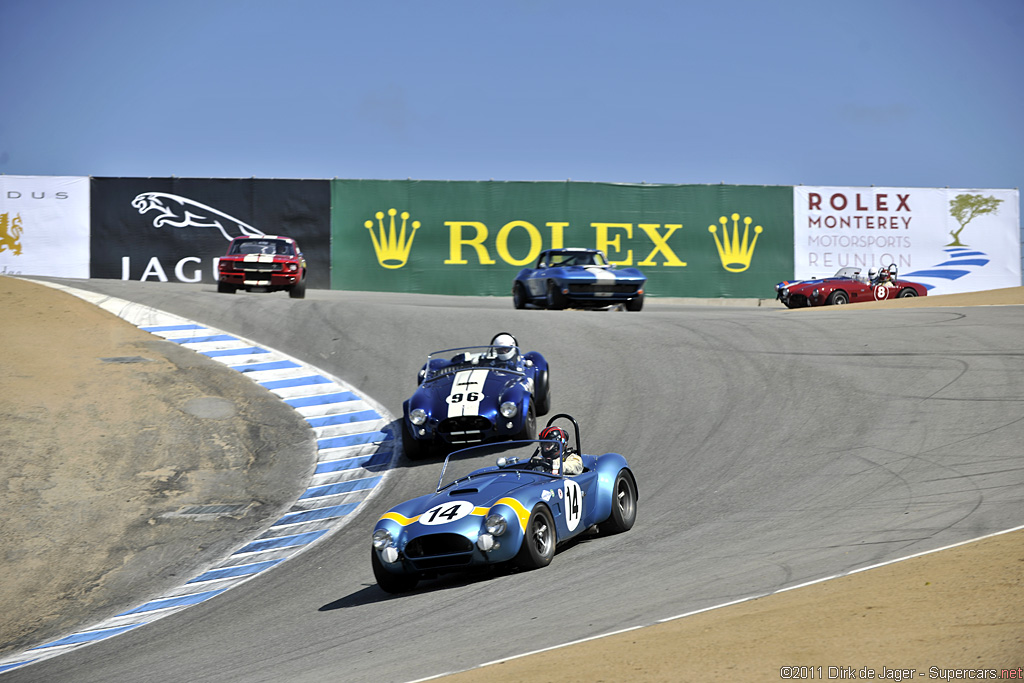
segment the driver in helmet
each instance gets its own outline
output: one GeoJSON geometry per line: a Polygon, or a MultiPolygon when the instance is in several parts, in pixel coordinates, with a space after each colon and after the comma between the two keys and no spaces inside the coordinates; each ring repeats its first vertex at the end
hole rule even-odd
{"type": "Polygon", "coordinates": [[[559,449],[559,443],[563,454],[561,468],[562,473],[571,476],[583,472],[583,465],[581,456],[572,449],[569,445],[567,432],[559,426],[548,426],[540,433],[539,439],[550,442],[541,445],[540,462],[540,467],[553,474],[559,474],[559,465],[558,461],[559,449]]]}
{"type": "Polygon", "coordinates": [[[492,357],[500,361],[510,364],[514,364],[518,353],[518,343],[516,339],[512,334],[505,332],[500,332],[493,337],[490,343],[491,348],[490,353],[492,357]]]}
{"type": "Polygon", "coordinates": [[[878,278],[878,285],[889,287],[895,287],[894,283],[892,282],[890,270],[887,268],[882,268],[879,273],[878,278]]]}

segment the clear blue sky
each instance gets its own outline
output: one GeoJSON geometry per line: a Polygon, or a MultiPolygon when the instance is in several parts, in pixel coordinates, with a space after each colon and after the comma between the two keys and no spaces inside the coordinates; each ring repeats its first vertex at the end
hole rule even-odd
{"type": "Polygon", "coordinates": [[[47,175],[602,181],[607,182],[850,185],[988,188],[1016,188],[1024,184],[1024,0],[688,1],[599,0],[349,1],[337,0],[0,0],[0,174],[47,175]]]}

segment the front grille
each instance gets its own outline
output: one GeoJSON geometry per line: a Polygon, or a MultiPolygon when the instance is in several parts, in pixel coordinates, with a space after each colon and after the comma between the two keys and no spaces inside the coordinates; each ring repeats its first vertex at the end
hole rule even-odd
{"type": "Polygon", "coordinates": [[[236,264],[237,269],[244,272],[255,272],[259,273],[266,272],[277,272],[283,269],[284,264],[280,263],[269,263],[246,262],[242,263],[236,264]]]}
{"type": "Polygon", "coordinates": [[[637,291],[637,286],[632,284],[570,284],[569,287],[570,294],[606,293],[619,294],[633,294],[637,291]]]}
{"type": "Polygon", "coordinates": [[[491,429],[492,424],[486,417],[478,416],[460,416],[443,420],[438,426],[438,431],[446,436],[452,443],[475,443],[483,440],[485,432],[491,429]]]}
{"type": "Polygon", "coordinates": [[[473,543],[467,538],[459,534],[443,533],[421,536],[412,540],[405,546],[404,553],[417,569],[422,570],[468,565],[472,561],[473,543]]]}

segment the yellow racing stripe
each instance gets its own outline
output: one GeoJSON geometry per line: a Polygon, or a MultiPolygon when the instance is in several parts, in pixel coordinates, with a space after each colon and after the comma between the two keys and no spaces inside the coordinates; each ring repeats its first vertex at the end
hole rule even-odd
{"type": "Polygon", "coordinates": [[[510,497],[506,497],[497,501],[494,506],[505,505],[509,507],[514,511],[518,518],[520,523],[521,529],[525,531],[530,517],[531,511],[526,509],[518,500],[510,497]]]}

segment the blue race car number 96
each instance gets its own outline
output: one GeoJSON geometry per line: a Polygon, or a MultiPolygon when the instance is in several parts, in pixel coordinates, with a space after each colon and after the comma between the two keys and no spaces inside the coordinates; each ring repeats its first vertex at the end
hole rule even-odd
{"type": "Polygon", "coordinates": [[[453,522],[462,518],[468,515],[473,511],[475,506],[471,503],[466,501],[447,501],[429,509],[420,515],[419,522],[425,525],[438,525],[453,522]]]}

